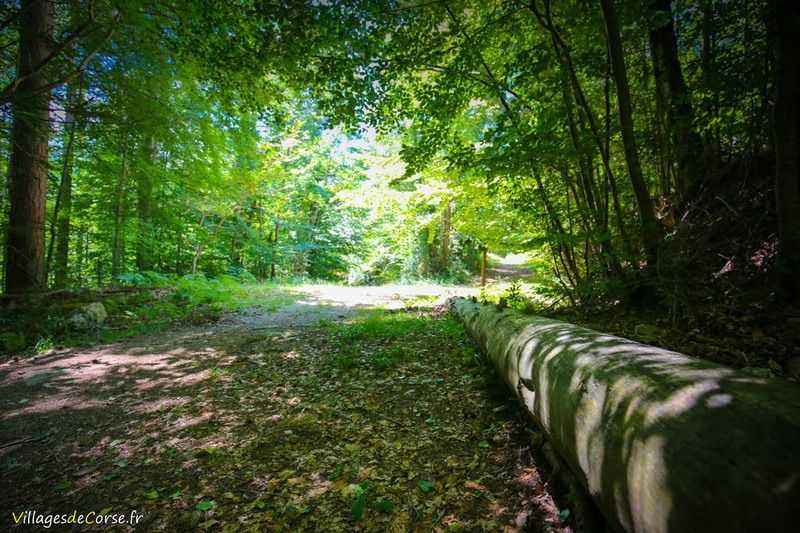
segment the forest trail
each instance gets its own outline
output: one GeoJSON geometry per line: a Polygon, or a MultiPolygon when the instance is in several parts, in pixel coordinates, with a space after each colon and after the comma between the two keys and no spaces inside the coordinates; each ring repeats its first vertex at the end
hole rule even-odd
{"type": "Polygon", "coordinates": [[[487,282],[492,283],[512,282],[521,281],[533,281],[536,276],[534,271],[525,264],[528,258],[523,254],[518,255],[514,254],[503,257],[490,254],[490,260],[487,269],[487,282]]]}
{"type": "Polygon", "coordinates": [[[316,286],[293,288],[294,302],[270,312],[258,307],[226,315],[217,323],[131,338],[116,343],[61,351],[0,366],[0,468],[3,474],[0,507],[6,511],[131,513],[143,513],[148,529],[302,530],[473,531],[561,530],[569,527],[567,510],[559,508],[537,463],[528,421],[477,355],[459,323],[439,306],[448,295],[467,293],[474,289],[419,285],[353,288],[316,286]]]}

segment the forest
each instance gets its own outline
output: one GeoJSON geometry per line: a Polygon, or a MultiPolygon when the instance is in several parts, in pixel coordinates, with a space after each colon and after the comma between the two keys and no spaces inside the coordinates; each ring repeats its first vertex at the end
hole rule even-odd
{"type": "Polygon", "coordinates": [[[320,531],[644,531],[788,528],[800,486],[800,462],[795,456],[800,424],[800,7],[794,0],[267,0],[4,0],[0,7],[0,189],[0,446],[3,525],[29,527],[68,513],[128,517],[104,525],[125,530],[320,531]]]}

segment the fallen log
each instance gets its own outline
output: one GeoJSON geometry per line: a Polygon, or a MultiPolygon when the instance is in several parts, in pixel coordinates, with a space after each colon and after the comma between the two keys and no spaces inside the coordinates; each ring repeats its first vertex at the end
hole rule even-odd
{"type": "Polygon", "coordinates": [[[759,378],[720,365],[555,320],[526,315],[456,297],[450,301],[450,308],[462,321],[471,336],[583,484],[613,526],[618,530],[639,532],[734,531],[782,531],[795,529],[800,519],[800,388],[782,380],[759,378]]]}

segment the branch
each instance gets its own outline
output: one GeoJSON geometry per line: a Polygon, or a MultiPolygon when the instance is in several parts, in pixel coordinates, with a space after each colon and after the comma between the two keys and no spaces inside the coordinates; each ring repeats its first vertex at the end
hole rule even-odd
{"type": "MultiPolygon", "coordinates": [[[[496,78],[488,64],[485,60],[481,52],[476,49],[476,53],[485,72],[488,77],[494,85],[496,90],[498,89],[498,96],[506,112],[510,114],[512,111],[505,97],[504,93],[510,94],[519,100],[522,105],[531,112],[533,110],[530,106],[520,99],[518,95],[503,84],[496,78]]],[[[463,27],[459,23],[454,14],[446,2],[442,3],[449,16],[458,30],[464,37],[469,45],[473,40],[463,27]]],[[[487,86],[491,88],[488,83],[482,82],[487,86]]],[[[483,81],[479,79],[478,81],[483,81]]]]}
{"type": "MultiPolygon", "coordinates": [[[[86,37],[99,30],[101,26],[92,26],[97,19],[93,9],[90,9],[90,15],[78,28],[56,46],[54,50],[28,73],[24,75],[19,75],[0,92],[0,103],[8,101],[22,82],[40,73],[50,63],[78,39],[86,37]]],[[[95,54],[108,42],[114,31],[114,25],[119,19],[119,15],[115,15],[111,26],[99,45],[85,56],[76,70],[59,80],[36,89],[32,94],[38,94],[52,89],[73,79],[77,74],[83,70],[95,54]]]]}
{"type": "Polygon", "coordinates": [[[107,43],[113,35],[115,30],[114,26],[111,26],[106,34],[98,45],[85,56],[74,70],[62,78],[44,86],[35,89],[32,94],[39,94],[43,92],[47,92],[59,86],[69,82],[79,75],[83,73],[88,64],[91,60],[107,43]]]}

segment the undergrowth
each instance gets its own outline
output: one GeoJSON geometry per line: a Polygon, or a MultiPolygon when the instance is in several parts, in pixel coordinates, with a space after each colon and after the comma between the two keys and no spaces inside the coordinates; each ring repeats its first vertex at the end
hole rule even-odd
{"type": "MultiPolygon", "coordinates": [[[[344,370],[360,367],[371,367],[379,369],[385,369],[394,367],[401,363],[413,361],[423,356],[418,348],[421,332],[442,339],[465,339],[463,327],[459,321],[451,317],[444,320],[435,319],[428,315],[403,312],[391,312],[378,310],[361,317],[349,324],[329,323],[325,326],[336,350],[324,360],[324,364],[344,370]]],[[[468,366],[478,364],[479,356],[470,343],[464,343],[459,354],[462,363],[468,366]]]]}
{"type": "Polygon", "coordinates": [[[7,355],[24,352],[40,353],[57,348],[113,341],[140,334],[162,331],[179,323],[200,324],[215,321],[225,312],[256,306],[265,311],[272,311],[293,302],[296,296],[281,285],[240,280],[230,276],[207,278],[200,274],[173,279],[154,272],[128,273],[119,279],[129,287],[101,290],[58,291],[24,298],[6,299],[0,312],[0,354],[7,355]],[[95,302],[102,303],[108,315],[103,323],[85,328],[70,326],[69,317],[88,304],[95,302]]]}

